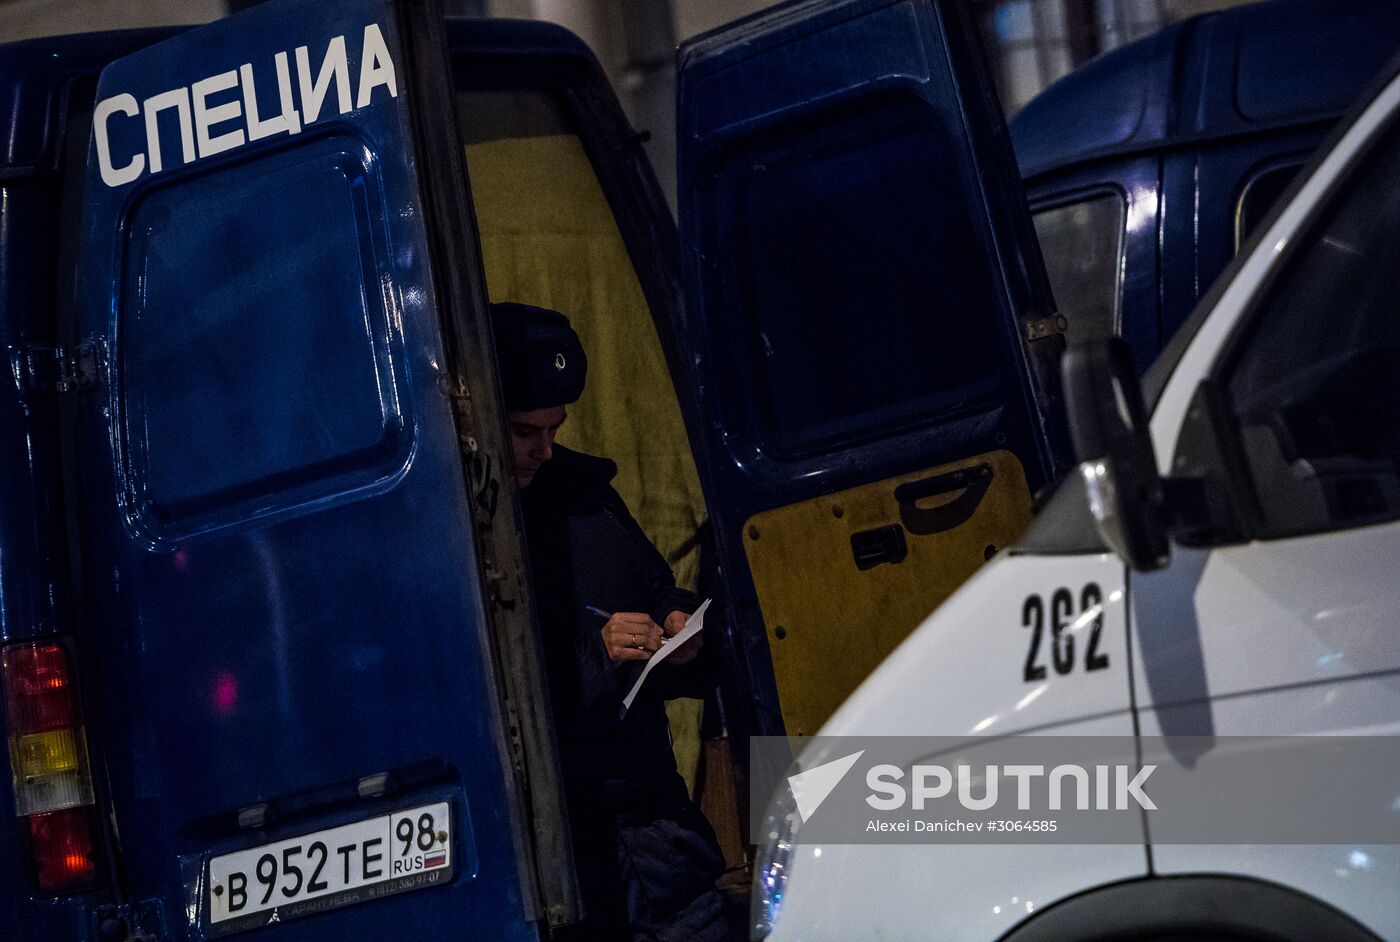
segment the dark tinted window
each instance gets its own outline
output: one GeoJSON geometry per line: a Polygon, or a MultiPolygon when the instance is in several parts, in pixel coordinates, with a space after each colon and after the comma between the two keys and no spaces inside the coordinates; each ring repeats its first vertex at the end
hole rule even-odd
{"type": "Polygon", "coordinates": [[[1269,212],[1297,174],[1302,164],[1295,163],[1266,170],[1252,178],[1246,185],[1239,199],[1236,216],[1236,252],[1252,233],[1259,223],[1269,212]]]}
{"type": "Polygon", "coordinates": [[[1069,342],[1112,336],[1116,330],[1122,283],[1125,207],[1123,197],[1117,193],[1107,193],[1084,200],[1035,213],[1034,221],[1058,310],[1068,319],[1068,338],[1069,342]]]}
{"type": "Polygon", "coordinates": [[[749,147],[719,173],[718,230],[734,243],[715,252],[738,261],[726,279],[744,333],[731,339],[735,358],[751,365],[752,398],[763,445],[780,454],[808,451],[904,424],[935,410],[941,414],[966,408],[996,389],[998,279],[964,210],[951,210],[937,199],[935,182],[959,177],[959,143],[921,113],[925,106],[896,104],[785,135],[780,144],[749,147]]]}
{"type": "Polygon", "coordinates": [[[407,442],[398,388],[403,374],[385,301],[392,293],[382,239],[375,228],[379,184],[351,141],[329,136],[313,147],[160,188],[147,195],[131,215],[126,250],[127,280],[119,311],[126,470],[144,527],[164,537],[197,531],[215,521],[250,516],[357,487],[396,472],[407,442]]]}
{"type": "Polygon", "coordinates": [[[1328,530],[1400,517],[1400,399],[1394,390],[1400,373],[1400,138],[1393,137],[1366,162],[1289,264],[1253,318],[1253,328],[1226,379],[1269,536],[1328,530]]]}

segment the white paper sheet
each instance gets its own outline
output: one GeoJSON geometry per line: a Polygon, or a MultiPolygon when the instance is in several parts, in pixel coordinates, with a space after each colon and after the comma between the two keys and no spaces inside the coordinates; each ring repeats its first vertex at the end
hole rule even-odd
{"type": "Polygon", "coordinates": [[[660,649],[652,655],[645,665],[642,672],[623,701],[622,713],[625,715],[652,669],[667,658],[670,654],[703,629],[705,612],[712,600],[706,599],[688,619],[684,628],[674,636],[666,639],[660,649]]]}

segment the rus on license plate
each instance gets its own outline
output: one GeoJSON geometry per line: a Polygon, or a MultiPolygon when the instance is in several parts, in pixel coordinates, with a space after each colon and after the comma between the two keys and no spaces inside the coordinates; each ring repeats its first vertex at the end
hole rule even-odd
{"type": "MultiPolygon", "coordinates": [[[[439,803],[405,810],[213,858],[209,862],[208,899],[210,926],[227,922],[229,930],[240,926],[230,922],[278,909],[278,921],[390,894],[442,884],[452,875],[452,837],[449,804],[439,803]]],[[[249,926],[267,921],[268,916],[248,921],[249,926]]]]}

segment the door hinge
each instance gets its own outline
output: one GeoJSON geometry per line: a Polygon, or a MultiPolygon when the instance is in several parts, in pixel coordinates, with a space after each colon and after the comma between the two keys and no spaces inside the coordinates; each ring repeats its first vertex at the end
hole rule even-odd
{"type": "Polygon", "coordinates": [[[1027,320],[1025,330],[1026,340],[1031,342],[1056,335],[1064,335],[1068,329],[1068,320],[1063,314],[1055,314],[1051,316],[1027,320]]]}
{"type": "Polygon", "coordinates": [[[519,581],[510,579],[496,567],[493,561],[488,557],[485,561],[485,581],[489,600],[506,611],[514,611],[519,595],[519,581]]]}
{"type": "Polygon", "coordinates": [[[98,383],[101,359],[99,343],[95,341],[86,341],[68,349],[34,345],[10,349],[10,359],[21,393],[66,393],[93,389],[98,383]]]}

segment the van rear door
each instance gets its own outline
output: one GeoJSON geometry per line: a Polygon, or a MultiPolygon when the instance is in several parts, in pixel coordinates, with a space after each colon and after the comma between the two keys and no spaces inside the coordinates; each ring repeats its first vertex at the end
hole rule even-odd
{"type": "MultiPolygon", "coordinates": [[[[75,439],[90,645],[98,671],[90,729],[100,746],[127,899],[161,911],[170,939],[204,939],[281,923],[280,939],[534,938],[532,899],[511,812],[513,796],[473,529],[474,504],[463,465],[452,402],[460,397],[448,316],[484,321],[473,245],[449,266],[431,257],[441,235],[433,228],[435,156],[423,146],[424,119],[441,122],[457,160],[445,58],[424,5],[365,0],[285,0],[194,30],[113,63],[100,77],[88,165],[76,312],[82,404],[75,439]],[[442,285],[468,277],[450,312],[442,285]]],[[[473,475],[471,493],[494,494],[490,471],[473,475]]],[[[490,370],[471,380],[494,396],[490,370]]]]}
{"type": "Polygon", "coordinates": [[[781,716],[760,710],[759,731],[811,734],[884,656],[957,585],[1018,534],[1030,517],[1031,493],[1065,467],[1053,367],[1062,342],[1002,117],[966,5],[952,0],[828,0],[786,5],[690,42],[681,52],[679,135],[681,236],[688,303],[687,325],[703,418],[701,454],[726,572],[749,575],[734,601],[759,707],[781,702],[781,716]]]}

